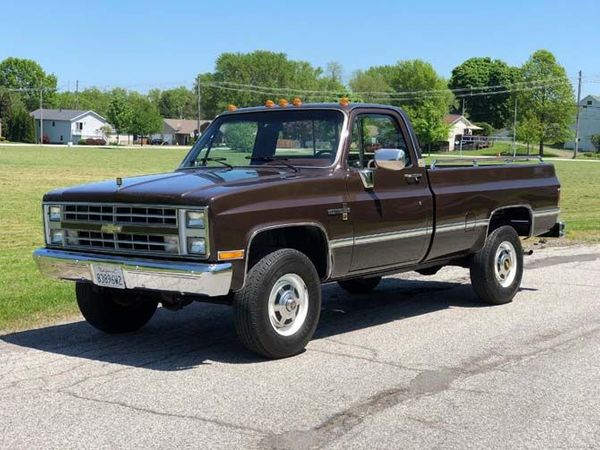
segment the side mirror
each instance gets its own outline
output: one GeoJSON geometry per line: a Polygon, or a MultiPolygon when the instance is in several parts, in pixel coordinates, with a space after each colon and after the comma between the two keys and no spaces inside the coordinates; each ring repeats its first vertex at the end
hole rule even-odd
{"type": "Polygon", "coordinates": [[[404,169],[406,165],[406,161],[405,160],[406,156],[405,151],[401,149],[387,148],[383,148],[375,151],[374,158],[376,166],[379,168],[398,171],[404,169]]]}

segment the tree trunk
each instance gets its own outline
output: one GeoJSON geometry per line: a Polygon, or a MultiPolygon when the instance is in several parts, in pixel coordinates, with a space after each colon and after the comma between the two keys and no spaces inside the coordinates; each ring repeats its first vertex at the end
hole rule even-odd
{"type": "Polygon", "coordinates": [[[539,156],[543,157],[544,155],[544,142],[541,140],[539,144],[539,156]]]}

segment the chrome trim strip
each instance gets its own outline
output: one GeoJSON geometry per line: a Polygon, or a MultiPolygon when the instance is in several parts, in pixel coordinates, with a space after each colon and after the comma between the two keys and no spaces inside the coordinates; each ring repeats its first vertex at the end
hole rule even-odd
{"type": "Polygon", "coordinates": [[[122,268],[126,287],[130,289],[138,288],[212,296],[219,296],[228,294],[231,285],[232,275],[232,265],[228,263],[215,264],[153,260],[84,253],[68,252],[70,251],[41,248],[34,251],[33,256],[41,273],[51,278],[73,281],[82,281],[93,282],[92,269],[92,264],[98,264],[122,268]]]}
{"type": "Polygon", "coordinates": [[[546,208],[548,209],[544,209],[534,210],[533,213],[534,217],[542,217],[558,215],[560,212],[560,208],[546,208]]]}

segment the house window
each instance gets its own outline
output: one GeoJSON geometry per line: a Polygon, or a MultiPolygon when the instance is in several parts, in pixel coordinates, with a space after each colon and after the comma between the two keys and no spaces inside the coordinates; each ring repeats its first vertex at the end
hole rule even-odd
{"type": "Polygon", "coordinates": [[[55,127],[55,121],[52,121],[52,126],[55,127]]]}
{"type": "Polygon", "coordinates": [[[80,131],[82,131],[83,127],[83,122],[77,122],[76,125],[76,129],[80,131]]]}
{"type": "Polygon", "coordinates": [[[587,100],[587,105],[592,105],[592,100],[587,100]]]}
{"type": "Polygon", "coordinates": [[[63,137],[61,134],[60,139],[61,143],[63,141],[63,137]]]}

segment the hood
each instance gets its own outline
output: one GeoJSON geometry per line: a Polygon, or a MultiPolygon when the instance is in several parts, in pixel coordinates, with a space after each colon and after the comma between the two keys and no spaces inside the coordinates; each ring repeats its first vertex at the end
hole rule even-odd
{"type": "Polygon", "coordinates": [[[54,190],[44,195],[44,201],[71,202],[111,202],[116,203],[191,204],[198,205],[207,204],[211,198],[231,192],[243,190],[285,180],[301,178],[302,174],[279,168],[272,167],[268,168],[201,168],[168,173],[133,177],[122,179],[122,183],[119,187],[116,179],[54,190]]]}

